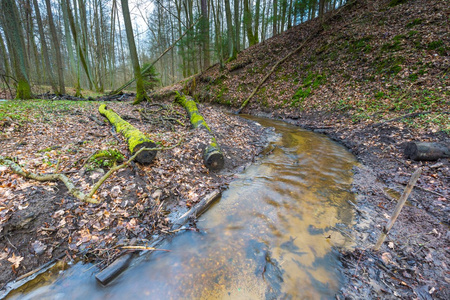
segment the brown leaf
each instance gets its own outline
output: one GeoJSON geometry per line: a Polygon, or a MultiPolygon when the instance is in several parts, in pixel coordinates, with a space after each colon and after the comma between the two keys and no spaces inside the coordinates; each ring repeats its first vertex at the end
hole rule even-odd
{"type": "Polygon", "coordinates": [[[20,265],[20,263],[24,258],[20,256],[17,256],[13,253],[12,257],[8,258],[8,261],[12,263],[14,267],[14,269],[17,269],[20,265]]]}

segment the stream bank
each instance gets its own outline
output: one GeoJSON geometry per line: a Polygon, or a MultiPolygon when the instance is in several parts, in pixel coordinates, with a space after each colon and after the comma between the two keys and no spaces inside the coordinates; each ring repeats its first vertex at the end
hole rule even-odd
{"type": "Polygon", "coordinates": [[[346,147],[355,155],[361,164],[354,167],[353,191],[356,195],[356,222],[353,232],[356,246],[354,251],[342,251],[341,258],[346,276],[347,283],[336,297],[340,299],[378,298],[389,299],[405,298],[412,299],[450,299],[450,276],[448,264],[450,260],[450,230],[449,226],[450,206],[450,166],[449,159],[441,159],[437,161],[423,162],[412,161],[404,157],[403,153],[406,143],[413,141],[436,142],[450,146],[450,137],[446,132],[407,126],[400,120],[390,121],[380,126],[371,120],[352,122],[351,116],[337,112],[304,112],[300,114],[286,114],[276,111],[271,113],[261,110],[251,110],[252,114],[279,119],[312,131],[324,134],[346,147]],[[423,167],[423,172],[420,178],[382,248],[378,253],[371,250],[393,210],[412,173],[419,167],[423,167]]]}

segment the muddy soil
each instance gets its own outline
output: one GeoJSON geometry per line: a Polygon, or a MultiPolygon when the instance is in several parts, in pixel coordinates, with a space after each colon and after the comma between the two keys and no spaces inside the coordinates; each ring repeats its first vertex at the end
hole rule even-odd
{"type": "MultiPolygon", "coordinates": [[[[250,121],[229,115],[205,105],[200,105],[199,109],[213,132],[225,156],[225,168],[219,172],[209,171],[203,164],[202,156],[205,138],[201,131],[191,129],[184,109],[169,102],[163,103],[168,109],[156,112],[162,106],[152,106],[147,103],[134,107],[129,101],[107,102],[108,106],[137,128],[146,133],[162,147],[169,147],[181,141],[180,145],[170,150],[158,152],[156,159],[148,166],[135,164],[112,175],[102,186],[96,195],[101,204],[87,204],[78,201],[69,194],[65,185],[59,182],[39,182],[26,179],[14,173],[5,166],[0,166],[0,289],[9,282],[20,277],[54,259],[91,261],[99,267],[106,266],[122,253],[121,246],[132,245],[144,245],[157,236],[169,234],[171,220],[169,216],[177,216],[186,211],[213,190],[224,190],[233,179],[235,174],[246,168],[263,149],[268,131],[250,121]],[[138,110],[146,111],[147,120],[138,110]]],[[[27,120],[5,119],[1,124],[0,155],[11,157],[25,169],[34,173],[46,173],[63,172],[80,188],[86,193],[109,168],[87,162],[89,157],[98,150],[115,149],[125,155],[125,160],[129,156],[126,141],[96,112],[100,102],[91,101],[82,103],[75,101],[66,107],[46,105],[41,105],[26,112],[31,117],[27,120]]]]}
{"type": "Polygon", "coordinates": [[[443,132],[434,132],[425,128],[415,128],[407,126],[401,121],[389,122],[379,125],[369,120],[355,123],[344,115],[317,112],[313,114],[291,115],[280,113],[267,114],[260,111],[255,111],[251,113],[283,119],[291,123],[316,132],[325,134],[348,148],[358,159],[361,164],[354,168],[353,190],[356,194],[355,213],[355,225],[349,234],[353,236],[356,245],[354,251],[343,251],[341,258],[343,270],[348,281],[335,298],[342,299],[358,299],[365,298],[392,299],[396,298],[409,299],[450,299],[450,272],[448,264],[450,260],[450,234],[449,225],[450,207],[449,203],[450,189],[450,168],[449,159],[427,162],[410,161],[403,154],[405,143],[412,141],[438,142],[450,147],[450,136],[443,132]],[[392,213],[401,194],[414,170],[420,166],[423,170],[422,174],[395,224],[379,252],[371,250],[392,213]]]}

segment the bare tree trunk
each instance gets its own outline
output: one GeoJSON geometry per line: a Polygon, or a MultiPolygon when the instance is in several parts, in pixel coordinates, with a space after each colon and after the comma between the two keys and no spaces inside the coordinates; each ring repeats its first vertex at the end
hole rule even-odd
{"type": "Polygon", "coordinates": [[[63,65],[61,56],[61,52],[60,45],[55,26],[52,13],[51,8],[50,0],[45,0],[47,8],[47,11],[50,30],[52,38],[52,41],[56,55],[57,67],[58,78],[59,86],[59,94],[65,94],[64,74],[63,69],[63,65]]]}
{"type": "Polygon", "coordinates": [[[45,40],[45,36],[43,28],[41,16],[37,0],[33,0],[33,3],[35,11],[36,19],[38,26],[39,33],[42,51],[42,55],[44,56],[44,60],[47,71],[49,75],[49,78],[52,89],[54,93],[58,93],[58,91],[53,74],[50,63],[48,49],[47,44],[45,40]]]}
{"type": "Polygon", "coordinates": [[[227,25],[228,48],[229,50],[229,57],[233,57],[237,51],[235,45],[234,33],[233,29],[232,20],[232,15],[231,11],[230,0],[224,0],[225,4],[226,19],[227,25]]]}
{"type": "Polygon", "coordinates": [[[247,37],[249,42],[249,46],[251,46],[257,43],[257,41],[256,41],[253,33],[252,22],[252,16],[249,0],[243,0],[244,4],[244,15],[243,20],[246,32],[247,32],[247,37]]]}
{"type": "Polygon", "coordinates": [[[203,41],[202,42],[203,48],[202,46],[203,54],[203,69],[207,69],[210,65],[209,40],[210,39],[209,32],[209,22],[208,9],[207,2],[206,0],[202,0],[200,1],[201,5],[201,11],[202,19],[200,23],[201,26],[202,36],[203,41]]]}
{"type": "MultiPolygon", "coordinates": [[[[0,50],[1,56],[3,59],[3,64],[5,73],[1,75],[6,75],[8,78],[10,75],[10,67],[7,54],[6,48],[1,32],[0,35],[0,50]]],[[[1,15],[0,18],[1,20],[1,15]]]]}
{"type": "Polygon", "coordinates": [[[239,17],[240,19],[239,12],[239,0],[234,0],[234,20],[235,32],[234,41],[233,45],[234,45],[233,53],[233,57],[236,57],[237,54],[240,50],[240,28],[239,17]]]}
{"type": "Polygon", "coordinates": [[[134,74],[136,81],[136,98],[135,103],[139,103],[147,98],[146,92],[144,88],[144,83],[140,68],[138,56],[135,43],[131,21],[129,9],[128,4],[128,0],[121,0],[122,7],[122,11],[124,20],[127,37],[129,47],[130,55],[132,61],[134,74]]]}
{"type": "Polygon", "coordinates": [[[278,0],[273,0],[273,36],[277,34],[278,34],[278,30],[277,26],[278,20],[278,0]]]}
{"type": "Polygon", "coordinates": [[[21,24],[14,1],[10,0],[1,0],[1,11],[3,15],[3,26],[6,36],[7,41],[10,45],[9,47],[10,53],[14,58],[14,68],[17,84],[16,99],[31,99],[31,88],[28,77],[26,65],[26,50],[24,46],[21,24]]]}

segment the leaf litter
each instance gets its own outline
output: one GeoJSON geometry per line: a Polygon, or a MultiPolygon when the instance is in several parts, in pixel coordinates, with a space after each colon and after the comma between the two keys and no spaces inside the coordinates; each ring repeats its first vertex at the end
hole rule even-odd
{"type": "MultiPolygon", "coordinates": [[[[162,104],[165,108],[164,116],[179,120],[174,122],[162,120],[149,122],[148,118],[141,118],[137,109],[153,109],[149,103],[133,106],[128,102],[108,102],[108,106],[133,125],[158,143],[158,147],[169,147],[182,140],[181,145],[170,150],[160,151],[153,162],[146,166],[134,163],[112,175],[101,187],[94,196],[101,204],[95,205],[79,202],[67,192],[66,186],[58,182],[39,182],[25,179],[2,166],[0,170],[1,175],[0,192],[0,288],[9,281],[22,275],[65,253],[65,260],[81,259],[98,263],[102,266],[109,264],[119,255],[124,247],[145,245],[155,236],[168,234],[172,218],[182,214],[213,190],[226,188],[235,173],[243,170],[262,150],[265,144],[265,130],[251,122],[225,113],[216,108],[204,105],[198,106],[216,137],[226,158],[225,168],[219,172],[211,172],[203,164],[203,150],[207,139],[202,131],[192,130],[184,109],[168,102],[162,104]]],[[[1,133],[0,155],[11,157],[25,169],[35,173],[47,173],[62,172],[71,178],[77,188],[87,193],[108,167],[89,169],[88,158],[99,150],[114,149],[129,157],[128,147],[123,137],[115,132],[107,121],[103,126],[91,121],[91,115],[103,120],[97,112],[100,102],[78,102],[37,100],[28,102],[26,110],[18,103],[6,108],[4,103],[0,109],[9,109],[9,113],[18,117],[0,120],[1,133]]],[[[156,120],[162,114],[151,114],[156,120]]]]}

